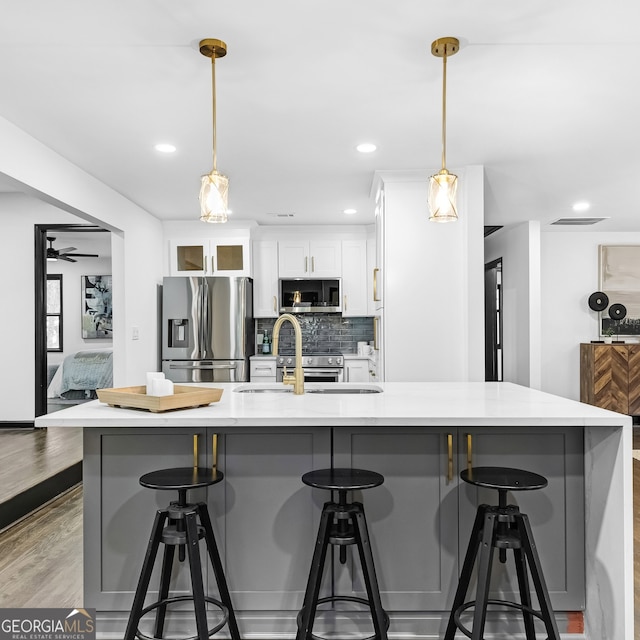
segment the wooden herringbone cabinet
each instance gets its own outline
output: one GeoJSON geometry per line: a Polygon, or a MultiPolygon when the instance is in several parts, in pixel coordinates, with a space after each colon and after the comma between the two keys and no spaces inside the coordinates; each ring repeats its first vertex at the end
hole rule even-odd
{"type": "Polygon", "coordinates": [[[640,415],[640,344],[589,344],[580,344],[580,400],[591,405],[629,415],[640,415]]]}

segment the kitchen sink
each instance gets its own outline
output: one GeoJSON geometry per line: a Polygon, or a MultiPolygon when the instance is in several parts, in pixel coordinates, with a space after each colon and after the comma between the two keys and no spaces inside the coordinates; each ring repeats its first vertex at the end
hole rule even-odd
{"type": "MultiPolygon", "coordinates": [[[[305,393],[310,394],[373,394],[382,393],[382,388],[374,385],[353,386],[348,384],[344,386],[339,383],[333,383],[329,385],[318,386],[313,384],[307,384],[305,387],[305,393]]],[[[270,385],[268,386],[259,383],[241,386],[233,390],[235,393],[293,393],[293,387],[290,385],[270,385]]]]}

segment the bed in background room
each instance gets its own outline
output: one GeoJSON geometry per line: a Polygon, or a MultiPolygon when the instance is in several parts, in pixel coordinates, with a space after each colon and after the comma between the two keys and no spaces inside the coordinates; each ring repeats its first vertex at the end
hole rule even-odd
{"type": "Polygon", "coordinates": [[[112,349],[80,350],[67,356],[60,365],[52,364],[48,366],[47,412],[48,413],[97,398],[96,389],[113,387],[112,349]]]}

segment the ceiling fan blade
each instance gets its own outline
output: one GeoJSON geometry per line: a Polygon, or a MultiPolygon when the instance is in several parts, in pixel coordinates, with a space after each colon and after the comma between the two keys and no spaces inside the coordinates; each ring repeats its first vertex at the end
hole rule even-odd
{"type": "Polygon", "coordinates": [[[71,258],[70,258],[66,255],[58,255],[57,257],[62,260],[70,262],[77,262],[77,261],[71,258]]]}
{"type": "Polygon", "coordinates": [[[70,254],[64,254],[67,255],[75,257],[99,257],[99,255],[97,254],[89,254],[77,253],[74,253],[70,254]]]}
{"type": "Polygon", "coordinates": [[[74,247],[67,247],[65,248],[56,250],[57,252],[61,254],[64,253],[68,253],[76,250],[76,248],[74,247]]]}

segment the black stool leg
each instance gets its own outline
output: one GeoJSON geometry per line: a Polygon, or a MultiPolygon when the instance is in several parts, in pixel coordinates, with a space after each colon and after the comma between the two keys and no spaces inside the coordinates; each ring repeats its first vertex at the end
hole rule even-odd
{"type": "Polygon", "coordinates": [[[206,613],[206,603],[204,599],[204,588],[203,583],[197,521],[196,511],[185,514],[185,519],[187,539],[187,551],[189,559],[196,624],[197,636],[199,640],[208,640],[209,637],[206,613]]]}
{"type": "Polygon", "coordinates": [[[483,640],[489,594],[493,555],[497,524],[497,519],[494,512],[488,511],[485,515],[484,521],[478,561],[478,568],[477,587],[473,622],[471,640],[483,640]]]}
{"type": "Polygon", "coordinates": [[[124,640],[134,640],[136,635],[137,630],[155,561],[163,530],[168,514],[167,510],[157,510],[142,568],[125,633],[124,640]]]}
{"type": "Polygon", "coordinates": [[[213,530],[208,510],[206,503],[199,503],[196,505],[200,520],[203,527],[209,556],[213,569],[222,603],[224,604],[228,611],[228,624],[230,633],[232,640],[240,640],[240,634],[223,568],[213,530]]]}
{"type": "MultiPolygon", "coordinates": [[[[162,567],[159,597],[159,601],[165,600],[168,596],[173,562],[175,551],[175,545],[166,544],[165,547],[162,567]]],[[[163,636],[166,611],[166,603],[159,606],[156,612],[156,616],[154,636],[159,639],[163,636]]]]}
{"type": "Polygon", "coordinates": [[[462,568],[447,627],[444,638],[444,640],[454,640],[457,628],[454,619],[456,610],[464,603],[470,582],[482,535],[482,527],[488,505],[483,504],[478,507],[465,557],[462,568]]]}
{"type": "MultiPolygon", "coordinates": [[[[513,549],[520,596],[520,601],[523,607],[531,608],[532,604],[531,596],[527,574],[527,567],[524,553],[521,548],[515,548],[513,549]]],[[[522,612],[524,623],[526,640],[536,640],[534,624],[534,615],[524,608],[522,612]]]]}
{"type": "Polygon", "coordinates": [[[315,616],[326,554],[329,542],[331,522],[333,518],[332,503],[325,503],[321,516],[319,528],[303,603],[302,618],[297,631],[296,640],[310,640],[315,616]]]}
{"type": "Polygon", "coordinates": [[[375,633],[377,640],[387,640],[387,631],[384,611],[382,607],[379,589],[364,510],[361,503],[353,503],[352,510],[353,527],[363,572],[375,633]]]}
{"type": "Polygon", "coordinates": [[[528,517],[526,514],[517,513],[515,517],[517,525],[521,533],[521,537],[538,599],[541,613],[543,618],[547,635],[549,640],[560,640],[560,636],[542,571],[541,565],[532,533],[528,517]]]}

